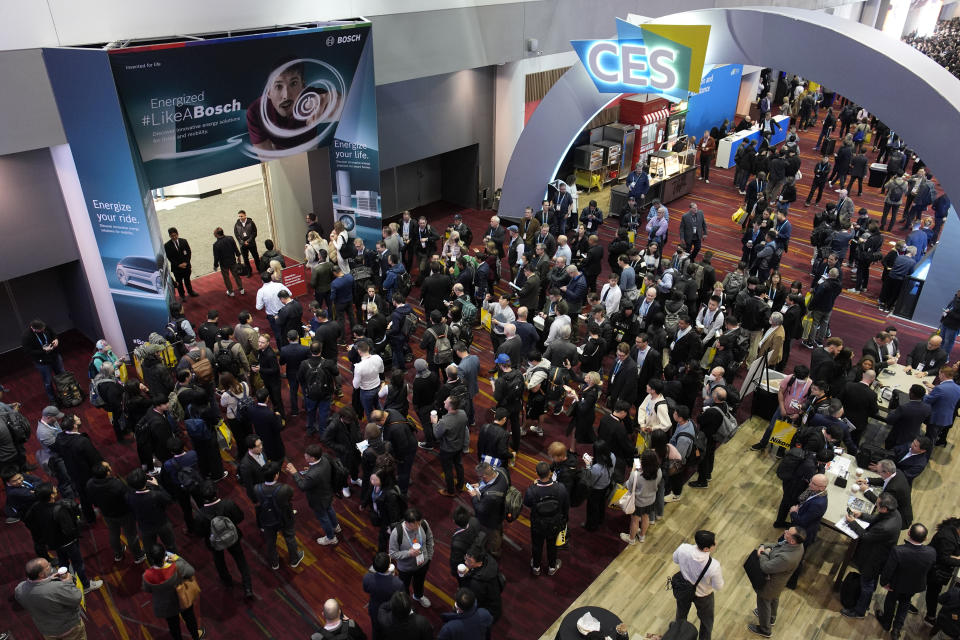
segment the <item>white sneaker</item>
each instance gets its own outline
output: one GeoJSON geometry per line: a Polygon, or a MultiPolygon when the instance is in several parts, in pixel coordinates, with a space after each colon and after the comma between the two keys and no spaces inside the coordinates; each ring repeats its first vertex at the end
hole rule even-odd
{"type": "Polygon", "coordinates": [[[629,535],[629,533],[620,533],[620,539],[626,543],[631,546],[635,544],[636,540],[629,535]]]}
{"type": "Polygon", "coordinates": [[[245,295],[245,289],[241,288],[239,291],[240,295],[245,295]]]}
{"type": "Polygon", "coordinates": [[[93,579],[95,580],[90,580],[89,585],[83,590],[85,595],[86,594],[99,589],[103,586],[103,581],[98,579],[93,579]]]}
{"type": "Polygon", "coordinates": [[[324,546],[336,545],[339,541],[335,535],[333,538],[328,538],[325,536],[316,539],[316,541],[319,545],[324,546]]]}
{"type": "Polygon", "coordinates": [[[342,529],[341,525],[338,524],[335,529],[335,534],[339,534],[342,533],[342,529]]]}
{"type": "Polygon", "coordinates": [[[361,479],[351,479],[349,482],[355,486],[362,486],[363,483],[361,479]]]}
{"type": "Polygon", "coordinates": [[[347,486],[342,489],[342,493],[343,497],[347,498],[351,497],[351,492],[349,486],[347,486]]]}
{"type": "Polygon", "coordinates": [[[676,502],[681,500],[681,496],[677,496],[673,494],[668,494],[664,499],[665,502],[668,503],[676,502]]]}
{"type": "Polygon", "coordinates": [[[705,182],[707,184],[711,183],[710,182],[709,179],[706,179],[705,182]]]}
{"type": "Polygon", "coordinates": [[[535,434],[538,436],[543,437],[544,435],[544,430],[539,426],[531,426],[530,428],[530,432],[535,434]]]}
{"type": "Polygon", "coordinates": [[[425,594],[420,598],[413,597],[413,600],[419,603],[422,607],[427,608],[431,607],[431,602],[425,594]]]}
{"type": "Polygon", "coordinates": [[[642,543],[645,542],[645,536],[641,535],[638,535],[637,540],[638,543],[642,543]]]}
{"type": "Polygon", "coordinates": [[[226,294],[229,297],[235,297],[235,293],[231,291],[227,291],[226,294]]]}

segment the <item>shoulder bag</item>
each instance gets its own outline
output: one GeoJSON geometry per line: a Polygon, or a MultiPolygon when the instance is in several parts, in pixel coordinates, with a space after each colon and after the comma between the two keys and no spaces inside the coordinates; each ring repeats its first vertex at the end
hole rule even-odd
{"type": "Polygon", "coordinates": [[[689,601],[694,597],[696,588],[701,581],[712,562],[712,555],[700,573],[695,583],[692,584],[683,576],[681,571],[677,571],[669,580],[669,588],[671,588],[675,597],[679,601],[689,601]]]}
{"type": "MultiPolygon", "coordinates": [[[[201,590],[195,576],[184,578],[181,576],[179,584],[175,587],[181,611],[192,608],[199,596],[201,590]]],[[[180,575],[179,566],[177,569],[178,575],[180,575]]]]}

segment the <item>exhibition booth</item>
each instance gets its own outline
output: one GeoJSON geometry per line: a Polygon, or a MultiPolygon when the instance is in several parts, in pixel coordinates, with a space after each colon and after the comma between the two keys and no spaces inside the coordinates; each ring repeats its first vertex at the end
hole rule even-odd
{"type": "MultiPolygon", "coordinates": [[[[99,261],[86,256],[84,264],[107,341],[128,351],[167,321],[171,279],[163,245],[167,240],[166,226],[160,224],[151,191],[175,185],[169,195],[208,196],[213,176],[253,168],[246,181],[262,184],[268,219],[261,222],[280,250],[299,257],[303,251],[303,213],[315,210],[328,230],[335,219],[342,221],[352,236],[362,237],[370,246],[379,238],[381,225],[377,120],[370,21],[356,19],[231,34],[116,44],[106,48],[44,49],[44,58],[69,145],[69,155],[53,153],[61,183],[76,182],[78,202],[66,201],[76,228],[78,208],[86,212],[99,261]],[[109,291],[109,298],[95,295],[101,287],[109,291]],[[302,178],[294,185],[292,164],[302,178]]],[[[209,247],[211,235],[195,239],[197,247],[209,247]]],[[[223,231],[232,236],[231,222],[223,231]]]]}

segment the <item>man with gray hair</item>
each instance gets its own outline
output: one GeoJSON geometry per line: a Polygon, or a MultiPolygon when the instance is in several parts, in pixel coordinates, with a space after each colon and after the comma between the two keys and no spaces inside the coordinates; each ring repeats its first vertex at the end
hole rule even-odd
{"type": "Polygon", "coordinates": [[[568,283],[560,288],[568,304],[568,309],[571,319],[571,324],[575,326],[577,317],[586,299],[587,291],[587,281],[585,277],[574,264],[566,267],[566,271],[570,279],[568,283]]]}
{"type": "Polygon", "coordinates": [[[898,511],[901,519],[899,530],[905,530],[909,527],[913,520],[911,486],[905,475],[899,472],[894,461],[890,459],[883,459],[870,466],[870,470],[876,472],[879,477],[857,480],[863,489],[873,486],[881,486],[883,492],[896,498],[898,511]]]}
{"type": "Polygon", "coordinates": [[[527,352],[524,348],[522,339],[516,335],[516,325],[511,322],[503,325],[504,333],[504,340],[496,350],[496,355],[504,353],[510,356],[511,362],[523,362],[527,352]]]}
{"type": "Polygon", "coordinates": [[[785,338],[785,332],[783,328],[783,315],[779,312],[773,312],[770,316],[770,326],[763,335],[759,343],[757,353],[758,357],[766,357],[767,364],[772,367],[779,363],[782,356],[782,350],[785,338]]]}
{"type": "Polygon", "coordinates": [[[864,619],[883,568],[891,551],[898,542],[902,519],[898,510],[900,506],[897,498],[885,490],[877,499],[875,514],[863,514],[857,510],[849,510],[845,517],[847,525],[859,538],[851,563],[861,572],[860,593],[856,604],[851,608],[843,608],[840,613],[846,617],[864,619]],[[861,527],[859,519],[869,524],[867,528],[861,527]]]}
{"type": "Polygon", "coordinates": [[[54,570],[48,559],[37,557],[26,562],[25,570],[27,579],[18,584],[15,590],[15,600],[28,611],[41,635],[46,639],[82,640],[86,638],[85,626],[80,614],[82,592],[76,587],[73,575],[67,572],[59,573],[54,570]]]}
{"type": "MultiPolygon", "coordinates": [[[[812,315],[813,325],[811,334],[817,346],[821,346],[826,338],[829,327],[830,317],[837,299],[843,290],[839,278],[839,270],[834,267],[827,272],[827,278],[818,284],[813,291],[808,308],[812,315]]],[[[804,347],[813,348],[814,342],[804,342],[804,347]]]]}
{"type": "Polygon", "coordinates": [[[341,607],[336,599],[328,599],[323,606],[323,613],[324,625],[318,632],[311,635],[311,640],[365,640],[366,636],[356,622],[343,614],[341,607]]]}

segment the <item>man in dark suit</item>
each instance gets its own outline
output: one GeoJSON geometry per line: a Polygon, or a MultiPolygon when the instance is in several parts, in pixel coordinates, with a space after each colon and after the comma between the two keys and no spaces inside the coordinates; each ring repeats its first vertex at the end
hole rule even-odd
{"type": "Polygon", "coordinates": [[[491,241],[496,245],[496,252],[499,258],[504,258],[504,253],[503,246],[506,239],[506,229],[501,225],[499,216],[492,216],[490,220],[490,225],[484,235],[484,242],[491,241]]]}
{"type": "Polygon", "coordinates": [[[607,405],[612,408],[618,400],[625,401],[633,405],[636,401],[637,393],[637,379],[638,371],[636,361],[629,357],[630,348],[624,343],[617,345],[615,357],[611,367],[607,392],[608,396],[607,405]]]}
{"type": "Polygon", "coordinates": [[[192,297],[196,297],[200,294],[195,293],[190,280],[191,266],[191,252],[189,244],[185,239],[180,239],[176,227],[172,227],[167,230],[170,240],[164,244],[164,249],[167,259],[171,266],[171,272],[175,280],[176,288],[182,300],[186,297],[184,289],[192,297]]]}
{"type": "Polygon", "coordinates": [[[910,373],[912,369],[925,372],[936,373],[941,367],[945,365],[948,359],[948,355],[942,347],[942,338],[938,335],[933,335],[925,342],[918,343],[911,351],[907,358],[906,365],[906,372],[910,373]]]}
{"type": "Polygon", "coordinates": [[[597,279],[602,269],[602,261],[604,253],[604,249],[599,243],[599,239],[597,235],[590,235],[588,238],[588,249],[583,263],[581,267],[587,282],[588,290],[592,292],[597,291],[597,279]]]}
{"type": "Polygon", "coordinates": [[[632,431],[627,422],[631,403],[618,398],[612,406],[612,412],[601,419],[597,429],[597,438],[607,443],[616,458],[615,463],[614,477],[619,481],[625,478],[625,471],[632,461],[636,451],[635,444],[631,439],[632,431]]]}
{"type": "MultiPolygon", "coordinates": [[[[801,527],[806,531],[807,535],[803,543],[805,556],[808,548],[816,541],[821,519],[826,511],[828,503],[827,493],[828,479],[825,474],[816,474],[811,477],[807,489],[801,493],[796,504],[789,509],[790,524],[801,527]]],[[[786,583],[787,588],[795,589],[801,571],[802,561],[786,583]]]]}
{"type": "Polygon", "coordinates": [[[273,408],[267,406],[266,402],[269,396],[269,391],[265,388],[257,389],[256,396],[257,403],[247,409],[247,417],[253,429],[260,438],[263,444],[263,452],[268,461],[282,462],[285,457],[285,449],[281,434],[283,423],[280,416],[273,408]]]}
{"type": "Polygon", "coordinates": [[[893,548],[889,554],[880,577],[880,583],[887,591],[882,609],[875,609],[877,619],[885,630],[891,631],[891,639],[897,640],[901,637],[903,625],[907,615],[913,595],[926,590],[928,572],[936,561],[937,554],[935,548],[923,544],[927,536],[928,530],[924,525],[917,523],[911,526],[907,537],[903,544],[893,548]]]}
{"type": "MultiPolygon", "coordinates": [[[[512,362],[523,363],[526,358],[527,352],[524,348],[523,342],[520,336],[516,335],[516,324],[509,323],[504,326],[504,332],[505,340],[501,343],[496,352],[497,355],[504,353],[510,357],[512,362]]],[[[562,362],[556,364],[563,366],[562,362]]]]}
{"type": "Polygon", "coordinates": [[[834,377],[834,368],[835,358],[843,348],[843,341],[839,337],[833,336],[826,340],[823,347],[817,347],[812,350],[809,368],[812,380],[824,380],[831,381],[834,377]]]}
{"type": "Polygon", "coordinates": [[[394,593],[404,590],[403,582],[391,570],[390,556],[384,552],[380,552],[375,555],[372,565],[373,570],[365,574],[362,581],[363,591],[369,594],[368,613],[371,619],[372,640],[381,640],[390,636],[379,622],[379,610],[382,604],[389,602],[394,593]]]}
{"type": "Polygon", "coordinates": [[[690,317],[685,314],[678,317],[678,331],[675,339],[671,345],[670,358],[671,363],[679,368],[685,365],[691,360],[699,360],[702,354],[702,344],[698,333],[692,328],[690,317]]]}
{"type": "Polygon", "coordinates": [[[229,297],[234,297],[234,290],[230,281],[230,275],[232,274],[241,295],[246,294],[240,277],[236,269],[240,253],[235,240],[231,237],[225,235],[222,227],[217,227],[214,232],[215,241],[213,245],[213,267],[216,271],[219,267],[229,297]]]}
{"type": "Polygon", "coordinates": [[[630,353],[630,358],[637,363],[637,387],[636,398],[638,402],[645,398],[647,383],[652,379],[659,379],[662,374],[662,366],[663,362],[661,352],[651,346],[648,341],[647,333],[641,333],[636,337],[634,346],[630,353]]]}
{"type": "Polygon", "coordinates": [[[699,252],[701,245],[707,234],[707,229],[704,214],[700,211],[695,203],[691,203],[688,211],[684,213],[681,219],[680,230],[680,238],[685,250],[690,252],[690,261],[695,260],[696,256],[699,252]]]}
{"type": "Polygon", "coordinates": [[[249,264],[249,257],[253,257],[254,272],[256,272],[260,263],[260,259],[256,244],[257,232],[257,227],[253,220],[248,218],[244,209],[238,212],[238,219],[235,223],[233,231],[240,251],[242,254],[244,272],[249,264]]]}
{"type": "Polygon", "coordinates": [[[911,486],[904,474],[900,473],[894,461],[890,459],[885,459],[870,465],[870,470],[876,472],[880,477],[859,480],[858,482],[865,489],[871,486],[881,486],[883,492],[891,495],[897,499],[898,506],[897,508],[901,518],[900,530],[906,530],[913,521],[911,486]]]}
{"type": "Polygon", "coordinates": [[[802,321],[804,313],[803,309],[801,305],[802,297],[798,294],[788,294],[785,304],[785,307],[782,312],[783,318],[784,339],[782,350],[782,355],[779,363],[774,367],[778,371],[783,371],[787,365],[793,340],[802,338],[802,321]]]}
{"type": "Polygon", "coordinates": [[[517,295],[519,306],[535,310],[539,307],[539,298],[541,286],[541,281],[534,266],[528,261],[523,267],[526,277],[525,281],[517,295]]]}
{"type": "Polygon", "coordinates": [[[308,504],[313,511],[323,530],[325,535],[317,540],[318,545],[327,546],[338,544],[339,540],[336,534],[340,532],[340,527],[332,504],[333,500],[333,488],[331,483],[332,471],[330,459],[324,455],[323,450],[320,445],[314,443],[307,446],[303,456],[308,466],[303,470],[298,472],[292,463],[288,462],[285,467],[286,472],[291,474],[299,489],[306,494],[308,504]]]}
{"type": "Polygon", "coordinates": [[[838,397],[844,407],[844,415],[856,428],[852,435],[853,439],[858,445],[867,427],[868,419],[877,416],[879,409],[876,394],[870,386],[875,381],[876,373],[872,370],[865,370],[859,381],[851,381],[847,382],[838,397]]]}
{"type": "Polygon", "coordinates": [[[444,302],[450,294],[452,287],[452,281],[449,275],[443,273],[442,267],[439,263],[435,262],[430,265],[430,275],[422,281],[421,290],[421,298],[425,313],[429,317],[432,311],[436,310],[445,315],[446,309],[444,302]]]}
{"type": "Polygon", "coordinates": [[[300,302],[290,296],[289,291],[283,290],[278,295],[280,302],[284,305],[279,311],[276,317],[276,323],[279,330],[283,336],[287,336],[288,332],[294,331],[297,333],[299,341],[299,336],[303,335],[303,326],[302,322],[303,308],[300,302]]]}
{"type": "Polygon", "coordinates": [[[419,269],[417,278],[415,282],[416,286],[421,286],[429,271],[429,264],[431,257],[437,253],[437,242],[440,236],[427,221],[426,217],[421,216],[418,221],[418,226],[411,230],[410,242],[413,246],[413,251],[418,260],[419,269]]]}
{"type": "Polygon", "coordinates": [[[847,525],[858,535],[858,542],[851,563],[860,571],[861,581],[861,590],[857,602],[853,608],[843,608],[840,613],[845,617],[856,618],[864,618],[883,568],[891,549],[896,545],[901,527],[901,521],[897,498],[885,491],[877,498],[877,513],[867,515],[855,510],[845,515],[847,525]],[[865,529],[858,523],[857,519],[867,522],[870,526],[865,529]]]}
{"type": "MultiPolygon", "coordinates": [[[[245,443],[247,451],[239,460],[237,464],[237,474],[240,485],[245,489],[249,498],[255,505],[258,501],[255,492],[255,486],[268,480],[265,475],[265,466],[268,462],[263,452],[263,444],[259,436],[255,434],[248,434],[245,443]]],[[[277,467],[279,471],[279,462],[277,467]]]]}
{"type": "Polygon", "coordinates": [[[590,200],[587,207],[581,210],[579,220],[584,226],[586,233],[590,235],[598,233],[601,224],[603,220],[603,212],[598,208],[596,200],[590,200]]]}
{"type": "Polygon", "coordinates": [[[878,372],[882,370],[891,363],[890,357],[887,353],[887,346],[890,342],[890,336],[886,332],[882,331],[876,334],[870,341],[863,346],[862,351],[862,356],[871,356],[874,360],[874,369],[878,372]]]}
{"type": "Polygon", "coordinates": [[[87,484],[91,477],[93,466],[103,464],[103,457],[93,444],[89,436],[79,430],[81,419],[76,416],[68,416],[61,421],[62,430],[56,437],[53,450],[62,457],[64,463],[71,482],[77,493],[81,503],[82,512],[87,523],[95,523],[96,517],[92,504],[87,495],[87,484]]]}
{"type": "Polygon", "coordinates": [[[912,442],[915,437],[920,434],[923,424],[929,421],[931,414],[931,406],[923,402],[926,391],[922,385],[915,384],[910,387],[908,394],[909,400],[888,413],[886,421],[890,426],[890,431],[885,442],[885,448],[892,449],[898,445],[912,442]]]}
{"type": "Polygon", "coordinates": [[[930,438],[926,436],[919,436],[910,443],[897,446],[893,450],[892,460],[896,463],[898,471],[906,477],[911,486],[914,480],[925,468],[929,462],[933,444],[930,438]]]}

